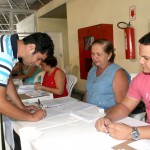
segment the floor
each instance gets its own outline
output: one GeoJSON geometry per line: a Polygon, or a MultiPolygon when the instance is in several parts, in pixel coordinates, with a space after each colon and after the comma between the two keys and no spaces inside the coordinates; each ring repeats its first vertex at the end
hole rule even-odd
{"type": "Polygon", "coordinates": [[[82,101],[84,94],[84,93],[78,90],[73,89],[72,92],[71,97],[75,98],[81,101],[82,101]]]}

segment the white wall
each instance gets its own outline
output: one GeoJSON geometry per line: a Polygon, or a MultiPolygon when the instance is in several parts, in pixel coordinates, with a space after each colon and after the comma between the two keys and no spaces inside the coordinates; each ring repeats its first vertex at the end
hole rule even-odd
{"type": "Polygon", "coordinates": [[[17,29],[17,32],[26,33],[32,33],[36,31],[36,26],[35,15],[33,14],[31,15],[20,22],[16,25],[17,29]]]}
{"type": "Polygon", "coordinates": [[[47,33],[51,32],[62,33],[63,42],[63,46],[64,62],[64,67],[68,65],[69,63],[69,58],[68,43],[68,36],[67,25],[67,21],[66,19],[62,19],[48,18],[38,18],[37,23],[37,30],[41,32],[45,32],[47,33]]]}
{"type": "Polygon", "coordinates": [[[127,0],[88,0],[90,1],[84,0],[71,0],[67,2],[67,10],[68,32],[69,54],[69,60],[72,65],[72,72],[75,66],[76,67],[78,76],[78,81],[76,87],[76,88],[81,90],[85,90],[85,84],[86,80],[80,80],[79,64],[79,60],[78,33],[78,29],[81,28],[98,24],[103,23],[113,24],[114,36],[114,45],[116,49],[116,57],[115,62],[119,64],[127,70],[127,71],[132,72],[137,72],[141,71],[141,67],[139,64],[138,46],[138,42],[139,38],[148,32],[148,21],[150,18],[150,2],[149,0],[145,0],[144,2],[141,0],[133,0],[135,1],[127,0]],[[136,20],[132,22],[131,23],[135,29],[136,56],[137,55],[135,60],[129,60],[125,59],[125,47],[124,34],[123,30],[122,30],[117,27],[117,23],[121,21],[128,22],[129,22],[129,6],[133,6],[131,5],[135,5],[136,9],[136,20]]]}

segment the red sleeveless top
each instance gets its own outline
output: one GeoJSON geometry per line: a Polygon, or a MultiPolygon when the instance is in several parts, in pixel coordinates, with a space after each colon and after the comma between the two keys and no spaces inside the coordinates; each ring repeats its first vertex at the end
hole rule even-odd
{"type": "MultiPolygon", "coordinates": [[[[49,76],[47,71],[46,73],[45,73],[42,84],[44,86],[52,88],[56,88],[56,83],[54,77],[57,70],[61,70],[62,71],[61,69],[56,67],[56,68],[49,76]]],[[[65,78],[64,91],[62,95],[57,95],[53,94],[54,99],[55,98],[68,96],[68,92],[66,87],[67,81],[66,76],[65,78]]]]}

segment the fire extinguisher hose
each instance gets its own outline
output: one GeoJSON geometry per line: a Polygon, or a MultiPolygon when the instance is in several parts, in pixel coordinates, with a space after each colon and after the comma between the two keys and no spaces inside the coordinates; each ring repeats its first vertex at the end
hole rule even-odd
{"type": "Polygon", "coordinates": [[[123,22],[118,22],[117,27],[121,29],[124,29],[131,26],[130,21],[129,23],[123,22]]]}

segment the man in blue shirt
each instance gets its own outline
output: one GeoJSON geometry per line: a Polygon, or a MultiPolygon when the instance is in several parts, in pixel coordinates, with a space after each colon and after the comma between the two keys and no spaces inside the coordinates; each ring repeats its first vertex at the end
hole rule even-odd
{"type": "Polygon", "coordinates": [[[25,106],[20,99],[16,91],[16,89],[13,83],[10,75],[13,67],[18,62],[18,58],[21,58],[22,60],[25,65],[40,65],[41,61],[42,61],[50,55],[53,55],[54,51],[54,46],[52,41],[50,37],[45,33],[43,33],[38,32],[30,35],[21,40],[20,41],[17,34],[11,35],[4,35],[0,36],[0,113],[12,118],[19,120],[33,121],[37,121],[42,119],[42,118],[46,116],[46,112],[33,106],[25,106]],[[7,96],[11,99],[12,103],[8,100],[7,101],[7,96]],[[36,111],[32,114],[30,110],[36,111]]]}

